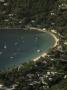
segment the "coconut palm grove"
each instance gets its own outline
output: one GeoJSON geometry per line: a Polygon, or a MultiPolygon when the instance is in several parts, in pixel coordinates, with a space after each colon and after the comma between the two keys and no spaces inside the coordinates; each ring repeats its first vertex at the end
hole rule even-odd
{"type": "Polygon", "coordinates": [[[0,90],[67,90],[67,0],[0,0],[0,90]]]}

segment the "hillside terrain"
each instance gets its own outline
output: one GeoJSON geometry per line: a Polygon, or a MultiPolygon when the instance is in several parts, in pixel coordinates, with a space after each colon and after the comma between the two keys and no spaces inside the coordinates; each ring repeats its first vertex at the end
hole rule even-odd
{"type": "Polygon", "coordinates": [[[35,90],[67,90],[67,0],[0,0],[0,28],[22,28],[29,25],[30,26],[42,28],[45,28],[50,30],[52,29],[56,31],[59,36],[59,45],[51,50],[45,58],[41,57],[39,61],[35,62],[31,61],[23,64],[18,67],[15,67],[11,69],[13,70],[8,69],[8,71],[0,71],[0,90],[35,90]]]}

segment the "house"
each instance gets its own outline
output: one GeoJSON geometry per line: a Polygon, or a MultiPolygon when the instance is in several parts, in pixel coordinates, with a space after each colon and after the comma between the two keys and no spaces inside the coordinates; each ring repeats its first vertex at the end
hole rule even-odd
{"type": "Polygon", "coordinates": [[[67,10],[67,4],[65,3],[61,3],[63,4],[59,5],[59,8],[62,10],[67,10]]]}

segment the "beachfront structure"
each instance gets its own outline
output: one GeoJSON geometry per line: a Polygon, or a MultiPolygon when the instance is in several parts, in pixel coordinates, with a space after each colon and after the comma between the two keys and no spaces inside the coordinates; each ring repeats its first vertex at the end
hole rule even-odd
{"type": "Polygon", "coordinates": [[[64,44],[67,45],[67,41],[65,41],[64,44]]]}

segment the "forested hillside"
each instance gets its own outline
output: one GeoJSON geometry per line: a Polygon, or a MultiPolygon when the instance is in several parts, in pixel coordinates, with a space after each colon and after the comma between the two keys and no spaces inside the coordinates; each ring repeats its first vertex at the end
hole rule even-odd
{"type": "MultiPolygon", "coordinates": [[[[57,46],[49,51],[46,57],[41,57],[38,61],[34,62],[32,61],[24,63],[17,67],[12,68],[11,71],[8,67],[8,71],[2,72],[4,71],[0,71],[0,90],[35,90],[67,90],[67,0],[0,0],[0,28],[22,28],[28,25],[35,27],[39,27],[38,26],[43,29],[44,28],[48,28],[45,30],[48,30],[50,32],[52,30],[57,32],[55,33],[59,40],[59,42],[57,46]]],[[[1,51],[0,54],[1,56],[1,51]]]]}
{"type": "Polygon", "coordinates": [[[0,0],[0,27],[23,27],[24,25],[31,24],[33,19],[34,20],[35,20],[34,26],[39,25],[46,27],[52,27],[56,28],[54,27],[59,27],[59,29],[62,25],[62,27],[66,26],[67,17],[66,19],[67,13],[67,7],[66,5],[67,1],[63,0],[0,0]]]}

